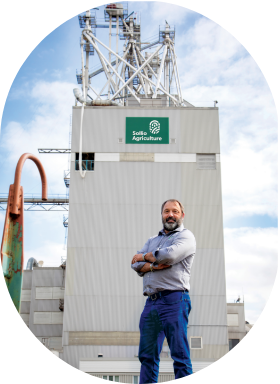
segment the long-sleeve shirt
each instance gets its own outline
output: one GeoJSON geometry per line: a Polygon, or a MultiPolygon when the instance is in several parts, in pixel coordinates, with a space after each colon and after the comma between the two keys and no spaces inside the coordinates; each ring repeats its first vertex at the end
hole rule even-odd
{"type": "Polygon", "coordinates": [[[141,250],[136,252],[141,254],[145,253],[152,252],[157,261],[154,263],[161,264],[171,265],[172,267],[152,272],[141,273],[140,271],[146,262],[136,262],[130,266],[139,274],[138,275],[143,277],[143,294],[149,296],[163,290],[190,290],[190,272],[196,250],[196,243],[194,235],[182,225],[175,230],[166,234],[163,228],[156,236],[149,238],[141,250]]]}

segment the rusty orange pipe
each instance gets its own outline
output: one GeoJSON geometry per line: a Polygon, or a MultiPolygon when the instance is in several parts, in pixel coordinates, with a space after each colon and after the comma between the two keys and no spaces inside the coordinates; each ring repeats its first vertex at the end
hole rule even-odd
{"type": "Polygon", "coordinates": [[[20,214],[19,210],[20,202],[20,185],[22,169],[25,162],[25,160],[29,159],[33,161],[36,165],[39,171],[41,177],[42,185],[42,200],[47,200],[47,180],[45,172],[41,162],[33,155],[29,153],[24,153],[20,158],[17,164],[16,171],[15,170],[14,189],[14,198],[11,210],[11,214],[18,215],[20,214]]]}

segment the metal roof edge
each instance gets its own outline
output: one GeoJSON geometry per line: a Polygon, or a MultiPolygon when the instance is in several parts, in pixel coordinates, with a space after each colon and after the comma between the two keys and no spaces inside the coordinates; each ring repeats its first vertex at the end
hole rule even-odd
{"type": "MultiPolygon", "coordinates": [[[[88,109],[105,109],[103,108],[110,109],[117,109],[121,110],[124,109],[131,110],[135,109],[144,110],[166,110],[164,111],[173,110],[219,110],[219,108],[217,107],[174,107],[150,106],[152,107],[145,106],[141,107],[133,106],[129,107],[125,106],[86,106],[83,108],[88,109]]],[[[72,106],[73,109],[80,109],[83,107],[79,106],[72,106]]]]}

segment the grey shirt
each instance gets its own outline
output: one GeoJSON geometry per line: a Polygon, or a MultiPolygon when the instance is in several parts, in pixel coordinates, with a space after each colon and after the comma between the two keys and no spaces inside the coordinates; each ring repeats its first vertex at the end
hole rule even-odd
{"type": "Polygon", "coordinates": [[[190,290],[190,286],[189,282],[190,278],[190,271],[196,250],[196,243],[194,235],[187,229],[182,225],[175,230],[166,234],[163,228],[156,236],[152,237],[148,240],[140,251],[137,251],[138,254],[152,252],[157,261],[155,263],[171,265],[172,267],[157,271],[144,273],[140,272],[141,268],[144,266],[145,262],[136,262],[130,266],[137,272],[139,276],[143,276],[143,295],[150,295],[163,290],[190,290]]]}

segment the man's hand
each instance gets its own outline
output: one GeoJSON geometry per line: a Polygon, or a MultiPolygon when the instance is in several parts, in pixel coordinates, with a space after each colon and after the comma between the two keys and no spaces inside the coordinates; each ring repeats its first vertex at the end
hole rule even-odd
{"type": "MultiPolygon", "coordinates": [[[[144,261],[143,258],[143,254],[136,254],[135,256],[134,254],[131,264],[133,264],[140,261],[144,261]]],[[[153,255],[152,252],[148,252],[150,253],[146,253],[145,257],[145,261],[151,262],[151,263],[156,261],[156,259],[153,255]]]]}
{"type": "MultiPolygon", "coordinates": [[[[163,264],[159,264],[155,266],[153,266],[153,270],[155,271],[160,270],[167,268],[169,268],[172,266],[163,264]]],[[[140,272],[146,273],[147,272],[151,272],[150,267],[151,263],[147,263],[141,268],[140,272]]]]}
{"type": "Polygon", "coordinates": [[[131,263],[132,264],[137,263],[135,262],[143,261],[143,259],[142,254],[138,254],[134,255],[132,260],[131,263]]]}

